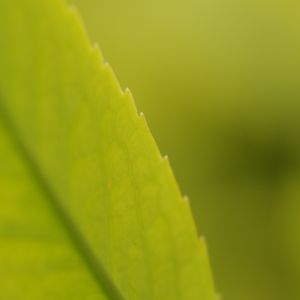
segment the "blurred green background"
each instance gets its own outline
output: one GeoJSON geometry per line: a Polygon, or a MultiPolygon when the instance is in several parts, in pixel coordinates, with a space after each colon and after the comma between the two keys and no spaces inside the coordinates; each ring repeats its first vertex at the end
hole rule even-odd
{"type": "Polygon", "coordinates": [[[134,95],[139,110],[144,111],[151,129],[163,154],[168,154],[183,193],[189,196],[200,233],[206,236],[217,289],[227,300],[279,300],[300,299],[300,83],[300,2],[290,0],[275,1],[263,0],[158,0],[146,1],[124,0],[68,0],[77,6],[83,17],[92,40],[99,43],[104,56],[114,69],[123,88],[129,86],[134,95]]]}

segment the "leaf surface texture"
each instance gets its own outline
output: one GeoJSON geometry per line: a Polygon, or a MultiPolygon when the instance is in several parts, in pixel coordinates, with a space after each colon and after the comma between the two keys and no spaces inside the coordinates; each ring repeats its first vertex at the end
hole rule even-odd
{"type": "Polygon", "coordinates": [[[161,157],[143,116],[137,114],[130,91],[122,91],[110,67],[104,61],[97,47],[91,46],[77,12],[59,0],[2,0],[0,6],[0,189],[0,253],[1,299],[104,299],[188,299],[212,300],[215,296],[204,241],[198,238],[188,205],[181,195],[167,160],[161,157]]]}

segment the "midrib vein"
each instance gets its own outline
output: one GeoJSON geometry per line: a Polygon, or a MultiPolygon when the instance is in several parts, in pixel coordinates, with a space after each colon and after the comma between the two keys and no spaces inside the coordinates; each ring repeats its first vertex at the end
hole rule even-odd
{"type": "Polygon", "coordinates": [[[66,231],[74,247],[77,251],[98,284],[103,291],[110,300],[126,300],[118,289],[93,251],[83,237],[84,236],[77,227],[76,223],[68,213],[61,203],[58,196],[48,182],[41,169],[30,152],[23,140],[16,125],[15,125],[6,108],[3,101],[3,98],[0,97],[0,117],[2,120],[16,149],[38,185],[48,200],[60,222],[66,231]]]}

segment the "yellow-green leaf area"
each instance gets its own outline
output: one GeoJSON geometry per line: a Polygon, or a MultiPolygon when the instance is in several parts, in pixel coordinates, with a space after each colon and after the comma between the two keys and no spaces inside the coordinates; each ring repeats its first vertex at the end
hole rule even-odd
{"type": "Polygon", "coordinates": [[[122,91],[110,67],[103,60],[98,48],[91,45],[76,11],[59,0],[2,0],[0,6],[0,224],[0,286],[2,299],[131,299],[166,299],[209,300],[216,299],[204,242],[198,238],[188,205],[181,195],[167,160],[162,158],[142,116],[137,114],[130,91],[122,91]]]}

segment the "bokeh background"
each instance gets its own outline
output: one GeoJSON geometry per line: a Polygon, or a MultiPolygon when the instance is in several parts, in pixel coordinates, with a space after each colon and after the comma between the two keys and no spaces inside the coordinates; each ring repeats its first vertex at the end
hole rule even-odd
{"type": "Polygon", "coordinates": [[[226,300],[291,300],[300,299],[300,80],[300,2],[293,0],[153,0],[149,1],[123,0],[68,0],[77,6],[83,17],[92,40],[99,43],[105,58],[113,66],[123,88],[128,86],[133,93],[139,110],[144,112],[162,153],[168,155],[183,193],[189,195],[199,232],[205,235],[209,249],[211,263],[217,288],[226,300]]]}

